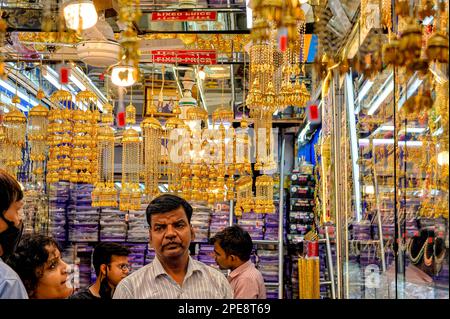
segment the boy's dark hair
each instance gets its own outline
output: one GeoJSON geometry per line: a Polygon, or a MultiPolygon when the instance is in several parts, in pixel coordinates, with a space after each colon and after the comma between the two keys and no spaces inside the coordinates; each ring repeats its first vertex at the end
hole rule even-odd
{"type": "Polygon", "coordinates": [[[120,244],[112,242],[102,242],[97,244],[93,252],[93,264],[97,278],[100,273],[100,265],[104,264],[108,265],[111,261],[111,256],[127,256],[130,254],[130,250],[126,247],[120,244]]]}
{"type": "Polygon", "coordinates": [[[234,225],[226,228],[216,234],[212,239],[212,243],[218,242],[219,246],[224,250],[227,255],[234,255],[238,257],[245,262],[249,260],[253,249],[253,243],[249,233],[238,226],[234,225]]]}
{"type": "Polygon", "coordinates": [[[151,225],[151,215],[156,214],[166,213],[177,209],[183,207],[189,222],[190,223],[193,210],[192,206],[183,198],[175,195],[169,194],[164,194],[157,197],[152,200],[148,206],[146,210],[146,218],[150,227],[151,225]]]}
{"type": "Polygon", "coordinates": [[[38,280],[43,276],[43,267],[48,260],[49,254],[46,248],[48,246],[55,246],[61,253],[61,249],[59,245],[52,237],[41,235],[27,235],[29,234],[23,236],[14,254],[10,256],[7,262],[16,272],[19,276],[23,283],[29,296],[32,297],[37,287],[38,280]]]}
{"type": "Polygon", "coordinates": [[[14,177],[4,170],[0,169],[0,214],[3,215],[5,211],[9,209],[9,208],[13,203],[22,199],[24,195],[20,185],[14,177]]]}

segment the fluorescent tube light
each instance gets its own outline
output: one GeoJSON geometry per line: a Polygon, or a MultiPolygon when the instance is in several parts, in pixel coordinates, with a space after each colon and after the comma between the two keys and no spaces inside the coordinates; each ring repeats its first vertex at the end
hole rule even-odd
{"type": "MultiPolygon", "coordinates": [[[[374,145],[393,145],[394,143],[394,139],[374,139],[372,140],[374,145]]],[[[406,141],[406,146],[411,147],[418,147],[423,145],[423,141],[406,141]]],[[[369,139],[365,138],[361,139],[359,139],[359,145],[365,146],[369,145],[369,139]]],[[[405,146],[405,141],[398,141],[398,145],[401,146],[405,146]]]]}
{"type": "MultiPolygon", "coordinates": [[[[17,94],[20,98],[28,103],[28,104],[33,105],[38,104],[37,100],[35,100],[31,98],[22,92],[18,90],[17,89],[17,94]]],[[[10,84],[1,79],[0,80],[0,85],[7,90],[12,94],[16,94],[16,88],[14,87],[10,84]]],[[[30,111],[29,110],[29,108],[27,108],[24,106],[20,104],[17,104],[18,108],[23,111],[26,112],[30,111]]]]}
{"type": "Polygon", "coordinates": [[[371,100],[373,101],[370,105],[368,112],[368,115],[373,115],[378,109],[385,100],[392,92],[394,88],[394,84],[393,79],[391,74],[386,81],[384,87],[381,92],[382,93],[378,92],[376,95],[375,100],[371,100]]]}

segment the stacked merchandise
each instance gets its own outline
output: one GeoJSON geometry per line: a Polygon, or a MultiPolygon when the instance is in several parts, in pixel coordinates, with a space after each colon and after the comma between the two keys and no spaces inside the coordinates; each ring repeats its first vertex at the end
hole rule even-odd
{"type": "Polygon", "coordinates": [[[212,238],[220,231],[229,226],[229,221],[230,217],[229,215],[230,209],[229,204],[221,203],[222,204],[217,204],[213,213],[212,213],[209,232],[209,237],[212,238]]]}
{"type": "Polygon", "coordinates": [[[132,272],[137,270],[143,267],[146,259],[144,257],[146,252],[148,248],[148,244],[144,243],[123,243],[123,245],[127,247],[131,252],[128,258],[131,269],[132,272]]]}
{"type": "Polygon", "coordinates": [[[216,263],[214,257],[214,245],[208,244],[199,244],[198,254],[196,254],[196,259],[194,256],[194,258],[203,263],[214,268],[219,269],[219,267],[216,263]]]}
{"type": "Polygon", "coordinates": [[[309,232],[313,227],[314,221],[314,179],[312,172],[307,174],[306,172],[309,172],[302,167],[300,172],[295,172],[291,175],[290,198],[290,209],[288,223],[288,242],[295,244],[301,242],[303,239],[305,234],[309,232]]]}
{"type": "Polygon", "coordinates": [[[156,255],[156,253],[154,249],[150,247],[150,244],[148,244],[146,249],[145,256],[144,264],[146,265],[152,262],[154,259],[156,255]]]}
{"type": "Polygon", "coordinates": [[[209,240],[209,232],[211,216],[211,210],[207,207],[199,205],[193,204],[193,213],[191,219],[191,224],[194,230],[195,234],[195,242],[202,243],[207,243],[209,240]]]}
{"type": "Polygon", "coordinates": [[[49,190],[49,233],[59,242],[64,242],[67,240],[66,231],[66,219],[67,215],[66,213],[69,202],[70,195],[69,182],[59,182],[50,185],[49,190]]]}
{"type": "Polygon", "coordinates": [[[96,276],[95,271],[92,266],[91,259],[92,261],[92,255],[94,247],[85,243],[80,243],[76,245],[77,257],[79,273],[79,279],[80,287],[87,287],[96,280],[96,276]]]}
{"type": "Polygon", "coordinates": [[[243,213],[241,217],[238,219],[237,224],[243,229],[248,232],[252,239],[253,240],[262,240],[264,237],[265,215],[256,213],[243,213]]]}
{"type": "Polygon", "coordinates": [[[278,240],[279,222],[279,208],[277,204],[276,209],[276,213],[274,214],[266,214],[264,220],[265,225],[264,236],[264,240],[278,240]]]}
{"type": "Polygon", "coordinates": [[[148,241],[148,224],[146,218],[146,207],[142,206],[140,210],[136,211],[129,211],[128,215],[125,218],[126,221],[128,221],[128,229],[126,233],[126,242],[147,243],[148,241]]]}
{"type": "MultiPolygon", "coordinates": [[[[263,276],[265,283],[277,284],[279,279],[278,250],[276,247],[271,248],[266,246],[264,249],[257,249],[256,253],[257,255],[256,266],[259,270],[263,276]]],[[[276,299],[278,296],[278,289],[272,289],[267,291],[267,297],[271,299],[276,299]]]]}
{"type": "Polygon", "coordinates": [[[69,241],[74,242],[94,242],[98,241],[99,229],[99,211],[91,206],[91,194],[94,187],[90,184],[72,184],[71,188],[69,205],[68,208],[68,217],[69,241]]]}
{"type": "Polygon", "coordinates": [[[100,241],[103,242],[109,241],[116,242],[125,242],[126,239],[127,227],[125,220],[126,213],[114,208],[102,208],[100,214],[100,241]]]}
{"type": "Polygon", "coordinates": [[[299,297],[299,283],[298,262],[298,258],[299,260],[298,254],[292,253],[294,254],[291,254],[290,262],[291,272],[290,270],[290,275],[291,299],[298,299],[299,297]]]}

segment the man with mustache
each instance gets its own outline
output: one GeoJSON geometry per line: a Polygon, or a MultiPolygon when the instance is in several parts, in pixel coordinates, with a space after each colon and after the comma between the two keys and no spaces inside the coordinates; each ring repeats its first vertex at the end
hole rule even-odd
{"type": "Polygon", "coordinates": [[[183,198],[169,194],[164,194],[154,199],[147,208],[146,213],[147,221],[150,227],[149,234],[150,243],[156,252],[156,258],[149,264],[130,275],[119,283],[112,299],[225,299],[233,298],[232,290],[225,276],[219,271],[191,258],[189,254],[189,246],[194,237],[194,232],[190,222],[192,214],[192,206],[183,198]]]}

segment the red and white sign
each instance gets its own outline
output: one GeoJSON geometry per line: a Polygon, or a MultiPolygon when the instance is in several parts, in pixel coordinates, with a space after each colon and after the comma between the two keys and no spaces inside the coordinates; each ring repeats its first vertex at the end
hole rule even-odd
{"type": "Polygon", "coordinates": [[[217,21],[217,12],[213,11],[167,11],[165,12],[152,12],[151,17],[151,21],[208,21],[217,21]]]}
{"type": "Polygon", "coordinates": [[[71,68],[67,66],[61,66],[59,69],[59,79],[61,84],[68,84],[69,82],[69,77],[71,72],[71,68]]]}
{"type": "Polygon", "coordinates": [[[310,258],[319,257],[319,252],[318,241],[308,241],[307,244],[307,256],[310,258]]]}
{"type": "Polygon", "coordinates": [[[149,52],[142,52],[143,55],[150,55],[150,62],[158,63],[179,64],[193,64],[206,65],[217,64],[217,54],[215,50],[152,50],[149,52]]]}
{"type": "Polygon", "coordinates": [[[308,121],[312,124],[317,124],[321,123],[321,117],[319,108],[317,104],[312,104],[307,106],[307,110],[306,110],[308,121]]]}

